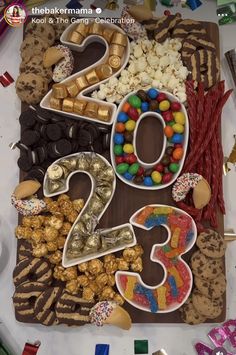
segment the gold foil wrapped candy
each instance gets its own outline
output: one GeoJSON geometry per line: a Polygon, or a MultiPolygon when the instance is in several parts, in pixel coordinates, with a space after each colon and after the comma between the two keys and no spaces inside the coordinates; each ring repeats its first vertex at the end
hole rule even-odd
{"type": "Polygon", "coordinates": [[[99,216],[101,212],[102,212],[104,208],[104,204],[100,198],[96,193],[94,193],[88,205],[88,210],[96,216],[99,216]]]}
{"type": "Polygon", "coordinates": [[[115,70],[119,69],[121,66],[121,61],[120,57],[115,55],[111,55],[109,58],[108,62],[111,67],[115,70]]]}
{"type": "Polygon", "coordinates": [[[51,180],[60,180],[58,179],[62,178],[63,174],[63,170],[61,166],[57,164],[56,164],[49,166],[49,167],[47,171],[48,177],[51,180]]]}
{"type": "Polygon", "coordinates": [[[103,170],[106,164],[105,163],[99,156],[95,156],[92,160],[90,167],[90,170],[91,174],[96,176],[99,172],[103,170]]]}
{"type": "Polygon", "coordinates": [[[52,96],[50,98],[50,107],[57,110],[62,110],[62,99],[58,99],[52,96]]]}
{"type": "Polygon", "coordinates": [[[84,223],[81,220],[79,221],[74,225],[73,229],[73,233],[79,234],[79,235],[83,236],[87,236],[88,234],[88,232],[86,227],[84,223]]]}
{"type": "Polygon", "coordinates": [[[109,44],[110,43],[112,39],[114,32],[115,31],[107,27],[106,29],[106,26],[103,30],[103,36],[106,40],[109,44]]]}
{"type": "Polygon", "coordinates": [[[84,255],[96,252],[100,249],[101,243],[100,236],[98,234],[94,233],[93,232],[86,240],[85,245],[83,251],[83,255],[84,255]]]}
{"type": "Polygon", "coordinates": [[[73,43],[80,44],[82,43],[85,38],[82,34],[77,32],[78,31],[75,31],[71,32],[71,33],[69,37],[69,41],[73,43]]]}
{"type": "Polygon", "coordinates": [[[88,102],[84,112],[84,115],[89,117],[92,118],[96,118],[97,116],[98,111],[99,107],[99,105],[95,102],[88,102]]]}
{"type": "Polygon", "coordinates": [[[83,115],[84,113],[84,111],[87,105],[87,101],[83,100],[75,99],[74,104],[74,111],[76,114],[83,115]]]}
{"type": "Polygon", "coordinates": [[[66,87],[67,91],[70,97],[76,97],[78,95],[79,91],[79,89],[75,81],[72,81],[68,83],[67,82],[66,87]]]}
{"type": "Polygon", "coordinates": [[[106,122],[110,120],[110,116],[111,116],[109,107],[102,105],[104,106],[100,106],[98,110],[98,118],[103,121],[107,121],[106,122]]]}
{"type": "Polygon", "coordinates": [[[127,43],[127,36],[124,34],[119,32],[115,32],[113,35],[111,43],[114,44],[120,45],[124,47],[126,47],[127,43]]]}
{"type": "Polygon", "coordinates": [[[65,98],[64,100],[63,98],[62,109],[63,111],[71,113],[73,112],[74,100],[74,98],[65,98]]]}
{"type": "Polygon", "coordinates": [[[54,84],[52,87],[52,93],[53,97],[59,99],[63,99],[67,97],[68,95],[68,93],[65,85],[63,84],[54,84]]]}
{"type": "Polygon", "coordinates": [[[126,49],[122,46],[117,44],[112,44],[110,47],[110,52],[109,50],[110,56],[117,56],[121,58],[122,57],[124,53],[124,49],[126,49]]]}
{"type": "Polygon", "coordinates": [[[103,32],[103,28],[102,28],[101,24],[95,22],[90,25],[89,34],[94,34],[102,36],[103,32]]]}
{"type": "Polygon", "coordinates": [[[99,197],[100,197],[104,204],[108,202],[112,195],[113,191],[113,186],[106,187],[98,186],[95,190],[95,191],[99,197]]]}
{"type": "Polygon", "coordinates": [[[129,227],[124,227],[126,228],[123,228],[119,231],[118,238],[120,241],[120,243],[123,243],[128,244],[133,241],[133,234],[129,227]]]}
{"type": "Polygon", "coordinates": [[[86,78],[89,84],[92,85],[93,85],[99,82],[100,80],[98,76],[98,75],[94,69],[92,70],[86,74],[86,78]]]}
{"type": "Polygon", "coordinates": [[[77,167],[79,170],[88,171],[90,167],[91,162],[91,158],[90,155],[86,154],[82,154],[78,157],[77,162],[77,167]]]}
{"type": "Polygon", "coordinates": [[[97,180],[99,181],[103,181],[112,182],[114,179],[114,171],[112,167],[108,166],[106,168],[97,175],[97,180]]]}
{"type": "Polygon", "coordinates": [[[60,164],[67,168],[69,171],[73,171],[76,170],[77,166],[77,159],[75,158],[64,158],[60,160],[60,164]]]}
{"type": "Polygon", "coordinates": [[[69,248],[74,250],[81,251],[83,249],[84,245],[84,240],[82,236],[77,233],[74,233],[71,237],[71,239],[69,243],[69,248]]]}
{"type": "Polygon", "coordinates": [[[81,76],[81,77],[76,78],[76,83],[79,90],[80,91],[81,91],[89,86],[89,84],[85,76],[81,76]]]}
{"type": "Polygon", "coordinates": [[[99,66],[96,70],[97,73],[100,80],[103,80],[110,77],[111,75],[112,77],[113,72],[111,66],[108,64],[103,64],[99,66]]]}
{"type": "Polygon", "coordinates": [[[87,231],[87,235],[93,233],[95,229],[97,224],[98,224],[98,220],[96,216],[92,214],[92,212],[88,207],[88,211],[87,213],[83,213],[81,218],[80,221],[84,224],[87,231]]]}
{"type": "Polygon", "coordinates": [[[82,22],[80,23],[76,26],[75,31],[79,33],[83,36],[86,37],[89,31],[89,26],[86,24],[82,22]]]}

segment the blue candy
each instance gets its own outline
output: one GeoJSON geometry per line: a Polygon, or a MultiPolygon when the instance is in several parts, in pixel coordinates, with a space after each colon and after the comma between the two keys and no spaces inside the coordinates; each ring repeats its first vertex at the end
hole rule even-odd
{"type": "Polygon", "coordinates": [[[194,235],[194,232],[193,231],[189,231],[187,234],[186,241],[188,244],[190,242],[194,235]]]}
{"type": "Polygon", "coordinates": [[[141,107],[142,112],[147,112],[149,110],[149,106],[148,102],[142,102],[141,107]]]}
{"type": "Polygon", "coordinates": [[[172,136],[171,141],[171,142],[175,144],[179,144],[183,142],[183,134],[177,133],[176,133],[172,136]]]}
{"type": "Polygon", "coordinates": [[[144,180],[144,185],[147,186],[153,186],[153,181],[151,177],[145,177],[144,180]]]}
{"type": "Polygon", "coordinates": [[[132,180],[133,179],[133,175],[128,172],[127,171],[124,175],[123,174],[124,178],[128,180],[132,180]]]}
{"type": "Polygon", "coordinates": [[[115,144],[122,145],[124,142],[124,138],[123,134],[119,133],[116,133],[114,136],[114,142],[115,144]]]}
{"type": "Polygon", "coordinates": [[[149,302],[150,309],[152,313],[156,313],[158,311],[158,307],[157,302],[154,296],[152,291],[146,288],[139,284],[138,283],[135,287],[134,292],[137,294],[144,294],[148,300],[149,302]]]}
{"type": "Polygon", "coordinates": [[[178,290],[174,276],[170,275],[168,278],[168,281],[171,288],[171,293],[172,297],[176,298],[177,296],[178,298],[178,290]]]}
{"type": "Polygon", "coordinates": [[[118,123],[119,122],[125,123],[128,119],[128,115],[124,112],[123,111],[119,113],[117,119],[118,123]]]}
{"type": "Polygon", "coordinates": [[[159,93],[156,89],[152,88],[150,89],[149,89],[147,93],[150,98],[152,99],[156,99],[159,93]]]}

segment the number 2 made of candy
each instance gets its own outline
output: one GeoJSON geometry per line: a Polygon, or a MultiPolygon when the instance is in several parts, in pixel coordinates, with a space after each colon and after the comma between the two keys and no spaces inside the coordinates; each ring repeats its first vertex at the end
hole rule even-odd
{"type": "Polygon", "coordinates": [[[42,100],[40,104],[41,107],[73,118],[82,118],[86,120],[102,123],[110,126],[115,118],[117,108],[115,104],[99,100],[84,95],[95,90],[100,84],[104,83],[112,77],[116,77],[120,74],[121,70],[125,68],[128,62],[130,53],[130,45],[128,37],[122,29],[115,25],[111,24],[101,24],[91,20],[89,24],[81,23],[73,23],[64,31],[60,39],[62,44],[79,53],[84,51],[88,45],[96,42],[105,45],[105,53],[97,62],[74,74],[66,78],[58,84],[54,84],[52,88],[42,100]]]}
{"type": "MultiPolygon", "coordinates": [[[[59,159],[49,166],[44,178],[43,190],[46,197],[51,197],[68,192],[70,179],[75,174],[81,172],[87,174],[90,178],[92,186],[89,196],[83,208],[77,217],[68,234],[63,251],[62,264],[65,268],[114,252],[130,247],[136,244],[136,237],[132,225],[128,223],[104,230],[95,229],[100,219],[110,204],[114,194],[116,185],[116,177],[113,169],[109,162],[102,156],[96,153],[86,152],[72,154],[59,159]]],[[[71,207],[71,202],[64,202],[66,205],[69,214],[71,207]]]]}
{"type": "MultiPolygon", "coordinates": [[[[121,103],[119,107],[116,119],[113,125],[110,149],[112,164],[120,180],[133,187],[141,189],[155,190],[165,188],[173,183],[179,175],[183,166],[188,144],[189,126],[188,118],[186,110],[183,104],[181,104],[175,96],[167,92],[161,91],[152,88],[146,91],[142,90],[127,95],[121,103]],[[163,142],[162,152],[155,162],[147,163],[141,160],[138,156],[136,147],[137,133],[141,121],[148,116],[152,116],[161,122],[164,137],[163,142]]],[[[149,146],[148,136],[143,146],[149,146]]]]}
{"type": "Polygon", "coordinates": [[[118,271],[115,276],[117,288],[122,296],[132,305],[137,308],[148,312],[157,313],[167,313],[177,310],[188,298],[192,288],[193,278],[191,270],[181,256],[189,251],[193,246],[196,240],[197,234],[196,226],[192,218],[185,212],[175,207],[157,204],[146,206],[134,213],[130,220],[132,225],[142,229],[149,230],[156,226],[163,226],[168,231],[168,237],[165,243],[153,245],[150,256],[151,261],[158,263],[164,268],[164,279],[158,286],[149,286],[144,283],[140,275],[132,272],[118,271]]]}

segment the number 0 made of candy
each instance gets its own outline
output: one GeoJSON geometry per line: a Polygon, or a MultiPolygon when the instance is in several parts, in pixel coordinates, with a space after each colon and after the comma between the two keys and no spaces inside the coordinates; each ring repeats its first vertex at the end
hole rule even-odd
{"type": "Polygon", "coordinates": [[[92,185],[91,191],[86,203],[71,228],[67,237],[63,252],[62,263],[63,267],[68,267],[114,252],[118,251],[136,244],[136,239],[132,225],[128,223],[108,229],[95,229],[100,219],[109,205],[114,195],[116,184],[116,179],[114,171],[111,165],[105,158],[98,154],[89,152],[84,152],[66,156],[57,160],[48,168],[44,178],[43,190],[46,197],[52,197],[69,191],[69,181],[73,174],[81,172],[86,174],[90,177],[92,185]]]}
{"type": "MultiPolygon", "coordinates": [[[[147,91],[141,90],[132,93],[126,96],[119,106],[117,116],[112,129],[112,135],[110,148],[112,163],[117,175],[122,181],[131,186],[141,189],[155,190],[165,188],[173,183],[179,175],[183,166],[188,144],[189,128],[189,124],[186,110],[183,104],[180,103],[176,97],[167,92],[160,92],[152,87],[147,91]],[[153,163],[147,163],[141,160],[137,155],[136,142],[140,122],[148,116],[153,116],[162,123],[162,133],[164,137],[162,151],[159,157],[153,163]]],[[[149,145],[148,137],[146,137],[145,146],[149,145]]]]}
{"type": "Polygon", "coordinates": [[[92,19],[88,25],[82,22],[71,24],[63,33],[60,39],[62,44],[77,52],[83,52],[88,45],[97,42],[105,45],[105,53],[97,62],[74,74],[57,84],[53,85],[52,89],[47,94],[42,100],[40,104],[41,107],[73,118],[82,118],[91,121],[99,122],[110,126],[115,118],[117,108],[115,104],[94,99],[85,95],[93,91],[102,83],[104,83],[112,77],[116,77],[127,65],[130,53],[130,48],[129,39],[122,29],[115,25],[111,24],[105,24],[97,23],[92,19]]]}
{"type": "Polygon", "coordinates": [[[150,205],[142,208],[136,212],[130,219],[130,223],[135,226],[142,229],[149,230],[156,226],[161,226],[165,227],[168,233],[168,238],[163,244],[153,244],[150,256],[151,261],[158,263],[164,268],[164,279],[158,286],[149,286],[144,283],[140,275],[132,272],[118,271],[115,276],[116,278],[116,284],[121,295],[132,305],[137,308],[148,312],[159,313],[166,313],[174,311],[180,307],[188,298],[192,288],[193,279],[190,267],[186,263],[181,257],[192,248],[196,240],[197,234],[196,226],[191,216],[179,209],[171,206],[159,205],[150,205]]]}

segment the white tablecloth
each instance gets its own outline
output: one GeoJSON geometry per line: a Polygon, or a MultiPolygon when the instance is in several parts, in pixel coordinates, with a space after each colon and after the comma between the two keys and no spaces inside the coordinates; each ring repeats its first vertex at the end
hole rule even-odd
{"type": "MultiPolygon", "coordinates": [[[[0,108],[1,112],[0,131],[0,166],[1,170],[0,189],[0,237],[3,243],[3,251],[0,260],[0,318],[9,331],[11,336],[14,340],[17,355],[21,354],[24,343],[28,340],[32,341],[39,339],[42,343],[38,355],[94,355],[95,343],[110,343],[110,355],[134,355],[134,339],[149,339],[149,353],[164,347],[169,355],[190,355],[195,353],[193,346],[196,340],[209,342],[206,335],[211,326],[207,324],[192,327],[180,324],[149,324],[133,325],[131,330],[127,332],[111,327],[96,328],[92,326],[87,326],[79,328],[53,327],[49,328],[37,325],[27,325],[16,322],[12,302],[12,295],[14,291],[12,280],[12,272],[15,265],[16,255],[16,240],[14,236],[14,229],[17,224],[17,215],[10,203],[10,196],[18,180],[19,171],[17,166],[18,150],[11,151],[8,144],[18,140],[20,128],[18,120],[20,109],[20,102],[15,93],[14,83],[6,88],[0,87],[0,108]]],[[[6,70],[16,79],[20,62],[19,49],[22,39],[22,29],[10,29],[0,43],[0,74],[6,70]]],[[[229,244],[226,255],[228,284],[227,289],[227,318],[236,318],[236,284],[235,280],[236,254],[236,242],[229,244]]],[[[233,143],[233,134],[236,133],[235,96],[232,95],[224,109],[222,122],[223,142],[225,156],[229,153],[233,143]]],[[[225,218],[225,228],[236,228],[236,207],[235,172],[233,171],[223,179],[227,214],[225,218]]],[[[236,24],[220,27],[220,36],[222,67],[222,77],[227,79],[227,87],[232,87],[227,74],[227,65],[223,59],[223,53],[232,48],[236,47],[236,24]]],[[[217,22],[216,9],[216,0],[203,1],[203,6],[193,12],[189,9],[175,8],[171,12],[181,12],[185,18],[189,17],[200,20],[217,22]]],[[[50,1],[50,7],[63,5],[65,1],[50,1]]],[[[161,15],[166,8],[157,5],[157,14],[161,15]]]]}

